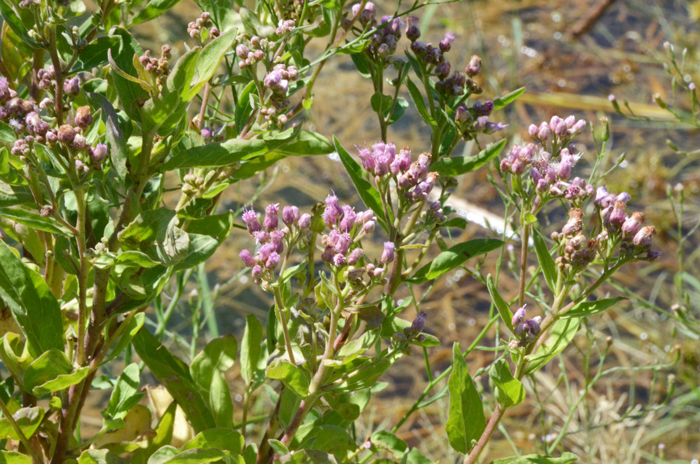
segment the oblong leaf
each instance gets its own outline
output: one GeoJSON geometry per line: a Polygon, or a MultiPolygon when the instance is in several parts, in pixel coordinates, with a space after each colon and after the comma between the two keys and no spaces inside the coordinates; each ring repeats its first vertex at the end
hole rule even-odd
{"type": "Polygon", "coordinates": [[[453,369],[448,382],[448,387],[450,395],[450,399],[448,419],[446,423],[446,431],[450,445],[457,451],[466,455],[472,447],[471,442],[479,438],[486,428],[486,422],[484,414],[482,401],[468,372],[468,368],[460,349],[458,342],[453,345],[453,369]]]}
{"type": "Polygon", "coordinates": [[[470,240],[456,245],[441,253],[430,263],[419,269],[408,281],[416,283],[422,283],[434,279],[447,272],[461,265],[469,259],[479,255],[487,253],[500,247],[504,244],[501,240],[490,238],[470,240]]]}
{"type": "Polygon", "coordinates": [[[493,100],[494,106],[493,111],[499,110],[508,105],[514,101],[526,91],[526,87],[522,87],[502,97],[493,100]]]}

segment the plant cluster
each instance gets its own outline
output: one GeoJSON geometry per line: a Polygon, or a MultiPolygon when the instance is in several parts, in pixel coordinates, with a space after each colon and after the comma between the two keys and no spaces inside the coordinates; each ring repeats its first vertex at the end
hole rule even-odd
{"type": "MultiPolygon", "coordinates": [[[[523,93],[523,88],[494,100],[479,100],[482,63],[477,55],[457,66],[446,59],[457,38],[448,32],[436,47],[422,41],[417,16],[421,3],[378,19],[372,2],[257,2],[254,9],[200,0],[201,15],[187,25],[188,46],[163,45],[158,58],[143,50],[128,29],[164,14],[174,2],[103,1],[90,16],[81,0],[65,2],[0,0],[2,61],[0,84],[0,262],[0,294],[3,319],[0,357],[7,372],[0,386],[2,461],[16,463],[148,463],[222,462],[246,464],[368,462],[379,453],[390,457],[371,461],[419,464],[431,461],[394,434],[410,415],[445,396],[442,392],[425,399],[447,375],[450,401],[446,430],[450,444],[469,464],[477,460],[507,409],[524,401],[523,379],[547,364],[573,340],[583,320],[614,305],[620,298],[589,299],[623,264],[656,259],[651,242],[655,227],[643,225],[643,213],[626,214],[630,195],[608,193],[593,172],[588,180],[571,175],[581,155],[572,143],[587,125],[573,116],[530,127],[533,144],[515,145],[499,163],[506,140],[492,139],[507,126],[493,117],[523,93]],[[465,352],[456,343],[451,367],[434,377],[426,355],[429,386],[392,430],[376,430],[368,437],[356,436],[354,424],[382,384],[379,378],[403,356],[441,344],[430,332],[431,311],[422,304],[434,280],[470,261],[476,265],[468,271],[488,288],[493,300],[492,320],[465,352]],[[263,179],[264,171],[286,157],[332,154],[338,155],[364,206],[343,205],[333,192],[307,212],[294,205],[268,204],[260,216],[246,197],[236,210],[221,211],[221,195],[229,185],[263,179]],[[327,60],[348,56],[374,91],[370,102],[381,127],[376,143],[357,145],[358,162],[339,142],[303,128],[304,114],[313,108],[313,87],[327,60]],[[241,270],[274,299],[265,326],[249,315],[242,338],[215,336],[205,345],[199,331],[210,322],[219,287],[210,289],[204,266],[235,228],[249,232],[249,246],[240,252],[241,270]],[[479,238],[447,246],[444,235],[467,224],[448,205],[458,177],[487,165],[507,205],[517,210],[517,236],[479,238]],[[505,251],[508,241],[521,242],[519,296],[507,303],[480,257],[494,250],[505,251]],[[418,154],[389,140],[388,132],[409,106],[406,94],[431,133],[429,151],[418,154]],[[468,371],[468,357],[497,320],[509,339],[498,338],[493,362],[481,370],[490,374],[491,395],[479,390],[468,371]],[[80,428],[86,401],[97,388],[112,390],[100,431],[87,437],[80,428]],[[166,329],[189,281],[198,285],[187,303],[193,307],[190,342],[166,329]],[[146,368],[168,392],[166,407],[145,408],[140,384],[146,368]],[[561,205],[570,219],[547,240],[538,216],[561,205]],[[225,374],[237,363],[240,367],[241,409],[235,408],[225,374]],[[540,315],[526,319],[525,300],[532,285],[542,288],[542,298],[533,299],[540,315]],[[274,404],[259,418],[251,417],[253,405],[265,394],[274,404]],[[456,156],[454,150],[463,139],[480,147],[478,155],[456,156]],[[328,43],[313,61],[306,48],[313,37],[328,43]],[[531,240],[540,266],[534,276],[526,272],[531,240]],[[187,363],[167,348],[172,341],[190,348],[187,363]],[[373,254],[370,242],[383,241],[382,253],[373,254]],[[495,406],[487,424],[483,402],[495,406]],[[179,198],[172,202],[167,194],[172,183],[179,198]],[[400,317],[413,306],[415,318],[400,317]]],[[[529,457],[538,462],[573,462],[576,457],[566,452],[559,457],[529,457]]]]}

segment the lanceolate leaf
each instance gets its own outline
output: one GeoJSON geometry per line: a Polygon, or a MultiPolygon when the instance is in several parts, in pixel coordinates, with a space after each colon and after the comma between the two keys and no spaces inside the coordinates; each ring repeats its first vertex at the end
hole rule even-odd
{"type": "Polygon", "coordinates": [[[545,278],[546,283],[552,292],[556,292],[556,283],[558,274],[556,265],[548,250],[547,245],[544,239],[537,229],[533,227],[533,238],[537,256],[545,278]]]}
{"type": "Polygon", "coordinates": [[[183,361],[171,354],[169,350],[161,344],[146,328],[142,328],[133,340],[133,346],[139,356],[149,368],[155,377],[162,383],[184,411],[193,428],[197,432],[216,427],[213,415],[198,390],[194,381],[190,375],[188,367],[183,361]]]}
{"type": "Polygon", "coordinates": [[[495,460],[489,464],[570,464],[577,461],[578,457],[572,453],[566,452],[559,457],[551,457],[533,454],[521,456],[517,456],[495,460]]]}
{"type": "Polygon", "coordinates": [[[232,367],[237,356],[238,346],[236,339],[230,334],[211,341],[202,352],[197,355],[190,366],[190,372],[194,381],[202,395],[208,402],[212,411],[217,426],[233,428],[233,405],[228,386],[223,375],[226,371],[232,367]]]}
{"type": "Polygon", "coordinates": [[[526,91],[526,87],[522,87],[502,97],[493,100],[494,106],[493,112],[494,111],[501,109],[508,105],[517,99],[521,95],[526,91]]]}
{"type": "Polygon", "coordinates": [[[419,269],[409,281],[416,283],[420,283],[435,279],[441,275],[461,265],[469,259],[479,255],[484,254],[501,247],[504,243],[499,239],[485,238],[483,239],[475,239],[456,245],[441,253],[430,263],[419,269]]]}
{"type": "Polygon", "coordinates": [[[281,360],[278,359],[269,366],[266,373],[268,378],[281,380],[287,388],[289,388],[295,392],[300,397],[304,398],[308,395],[309,381],[300,368],[290,362],[281,360]]]}
{"type": "Polygon", "coordinates": [[[0,296],[6,306],[10,308],[29,343],[29,351],[32,357],[36,358],[49,349],[63,350],[63,325],[59,303],[50,291],[43,278],[26,267],[4,242],[0,241],[0,296]]]}
{"type": "Polygon", "coordinates": [[[502,319],[511,332],[513,332],[512,320],[513,316],[507,303],[501,296],[497,289],[492,276],[489,274],[487,278],[487,287],[493,301],[502,319]]]}
{"type": "Polygon", "coordinates": [[[220,143],[213,143],[181,151],[173,155],[162,167],[163,171],[181,168],[200,167],[217,167],[228,166],[237,162],[247,160],[270,152],[279,148],[292,141],[298,132],[291,129],[268,139],[243,140],[235,139],[220,143]]]}
{"type": "Polygon", "coordinates": [[[181,0],[151,0],[146,7],[137,13],[131,21],[131,26],[136,25],[150,20],[160,16],[176,5],[181,0]]]}
{"type": "Polygon", "coordinates": [[[232,29],[220,36],[203,48],[198,61],[196,65],[194,79],[188,92],[188,101],[192,99],[213,76],[227,51],[229,50],[236,39],[237,29],[232,29]]]}
{"type": "Polygon", "coordinates": [[[471,441],[479,438],[485,429],[486,423],[481,399],[468,372],[467,364],[463,357],[458,342],[453,345],[453,369],[448,384],[450,396],[449,414],[446,426],[446,431],[450,445],[457,451],[466,455],[472,447],[471,441]]]}
{"type": "Polygon", "coordinates": [[[75,368],[62,351],[55,349],[50,349],[32,362],[25,373],[24,378],[24,386],[27,391],[39,397],[51,392],[63,390],[78,383],[87,376],[89,368],[87,367],[75,368]]]}
{"type": "Polygon", "coordinates": [[[549,362],[552,358],[565,349],[574,337],[580,326],[580,317],[573,317],[568,319],[561,319],[556,322],[550,331],[548,339],[540,346],[536,352],[527,357],[528,363],[525,372],[526,375],[535,372],[549,362]]]}
{"type": "Polygon", "coordinates": [[[366,180],[362,176],[362,169],[359,165],[340,144],[338,140],[334,137],[334,145],[346,170],[348,173],[360,197],[368,208],[373,210],[381,226],[388,232],[389,230],[386,217],[385,217],[379,192],[366,180]]]}
{"type": "Polygon", "coordinates": [[[501,153],[507,142],[506,138],[494,144],[489,146],[480,152],[476,156],[470,157],[455,157],[443,158],[432,165],[431,170],[445,176],[458,176],[469,172],[473,172],[501,153]]]}
{"type": "Polygon", "coordinates": [[[577,317],[587,317],[602,312],[611,307],[620,301],[627,299],[623,297],[617,297],[609,299],[604,299],[593,301],[583,301],[577,304],[570,310],[565,313],[562,317],[562,319],[577,317]]]}
{"type": "Polygon", "coordinates": [[[241,353],[240,357],[241,367],[241,376],[247,385],[254,380],[257,369],[258,362],[261,354],[262,349],[261,345],[263,337],[263,330],[261,324],[253,314],[246,317],[246,325],[241,345],[241,353]]]}

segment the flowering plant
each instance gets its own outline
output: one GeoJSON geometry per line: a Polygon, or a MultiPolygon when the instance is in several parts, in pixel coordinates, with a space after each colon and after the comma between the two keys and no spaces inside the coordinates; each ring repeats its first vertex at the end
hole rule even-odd
{"type": "MultiPolygon", "coordinates": [[[[3,61],[0,80],[0,223],[4,231],[0,247],[3,323],[0,356],[8,373],[0,388],[5,462],[32,463],[349,462],[384,453],[407,464],[429,462],[394,434],[410,415],[443,397],[424,398],[448,375],[450,403],[446,429],[450,445],[470,463],[478,458],[507,408],[524,400],[523,378],[540,369],[571,342],[582,320],[613,305],[618,299],[587,299],[623,264],[657,257],[651,246],[654,226],[643,226],[643,213],[626,214],[629,195],[609,193],[592,172],[588,181],[571,175],[580,156],[571,141],[586,128],[582,120],[555,118],[529,130],[535,143],[514,146],[499,164],[496,160],[507,142],[491,137],[507,126],[490,118],[524,92],[522,88],[498,99],[477,101],[482,63],[476,55],[456,71],[447,57],[456,36],[448,32],[437,46],[423,42],[415,13],[422,4],[379,18],[372,2],[258,2],[254,9],[200,0],[201,15],[186,27],[192,42],[186,47],[162,46],[159,58],[142,49],[128,29],[164,14],[175,2],[104,2],[88,17],[82,1],[1,0],[3,61]],[[497,313],[466,353],[455,343],[453,365],[434,378],[428,362],[430,383],[421,397],[392,430],[375,430],[366,438],[355,435],[353,425],[381,384],[378,379],[403,356],[441,343],[429,330],[431,313],[415,295],[443,275],[493,250],[504,250],[509,240],[521,241],[519,292],[512,305],[502,298],[497,281],[479,264],[471,274],[489,288],[497,313]],[[343,205],[333,192],[308,212],[293,205],[268,204],[261,218],[246,197],[238,211],[220,211],[222,193],[229,185],[249,181],[285,157],[332,154],[338,155],[365,206],[343,205]],[[359,164],[337,140],[303,128],[302,114],[313,107],[313,87],[327,60],[349,54],[356,68],[374,87],[371,105],[381,127],[377,142],[356,147],[359,164]],[[218,289],[210,290],[203,266],[235,228],[248,230],[249,246],[240,252],[241,264],[274,300],[265,327],[251,314],[240,342],[231,335],[213,338],[202,348],[199,330],[209,319],[218,289]],[[519,212],[517,235],[470,240],[447,247],[441,232],[465,226],[448,202],[458,177],[486,165],[497,170],[504,199],[519,212]],[[488,370],[493,386],[494,411],[487,425],[481,396],[467,369],[466,358],[499,318],[508,332],[488,370]],[[168,350],[167,325],[191,277],[198,283],[189,303],[193,309],[189,364],[168,350]],[[401,93],[403,88],[431,133],[430,151],[417,154],[388,140],[388,128],[401,119],[410,102],[401,93]],[[87,399],[97,388],[112,390],[99,431],[89,435],[80,429],[87,399]],[[547,241],[536,219],[555,203],[565,206],[570,220],[547,241]],[[239,364],[243,408],[235,412],[225,372],[239,364]],[[527,319],[524,302],[532,285],[542,289],[541,314],[527,319]],[[264,413],[264,432],[249,414],[264,390],[275,405],[264,413]],[[166,390],[146,388],[152,408],[142,405],[141,379],[146,368],[166,390]],[[470,157],[452,155],[460,140],[474,142],[482,151],[470,157]],[[311,61],[305,48],[311,38],[327,39],[322,55],[311,61]],[[533,276],[527,270],[531,241],[540,267],[533,276]],[[399,317],[412,305],[417,313],[410,321],[399,317]],[[384,242],[380,253],[368,245],[377,238],[384,242]],[[405,59],[396,56],[405,34],[405,59]],[[441,252],[425,262],[435,242],[441,252]]],[[[537,462],[572,462],[568,452],[560,457],[537,462]]]]}

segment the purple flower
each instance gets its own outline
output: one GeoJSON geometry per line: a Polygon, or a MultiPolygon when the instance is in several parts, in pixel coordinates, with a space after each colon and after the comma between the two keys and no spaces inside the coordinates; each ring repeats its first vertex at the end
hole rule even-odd
{"type": "Polygon", "coordinates": [[[412,323],[411,328],[412,331],[416,332],[420,332],[424,329],[426,320],[427,318],[427,313],[423,311],[420,311],[412,323]]]}
{"type": "MultiPolygon", "coordinates": [[[[570,155],[562,154],[562,157],[558,167],[557,168],[557,176],[562,180],[567,180],[570,178],[572,169],[574,162],[574,157],[570,155]]],[[[564,152],[565,149],[561,151],[564,152]]]]}
{"type": "Polygon", "coordinates": [[[323,219],[326,226],[330,228],[337,224],[338,219],[342,216],[342,211],[339,205],[337,196],[333,195],[328,195],[325,201],[326,205],[323,215],[323,219]]]}
{"type": "Polygon", "coordinates": [[[537,138],[543,141],[546,141],[549,137],[551,135],[551,131],[549,126],[546,122],[542,122],[539,127],[537,134],[537,138]]]}
{"type": "Polygon", "coordinates": [[[626,192],[623,192],[618,195],[617,194],[616,201],[624,202],[622,203],[627,204],[631,198],[631,196],[630,194],[626,192]]]}
{"type": "Polygon", "coordinates": [[[331,231],[331,236],[336,235],[333,239],[333,248],[335,252],[343,255],[347,255],[349,248],[352,243],[352,237],[347,233],[340,233],[335,229],[331,231]]]}
{"type": "Polygon", "coordinates": [[[105,158],[109,151],[108,146],[102,143],[98,143],[94,148],[90,148],[90,157],[93,163],[100,164],[105,158]]]}
{"type": "Polygon", "coordinates": [[[406,36],[411,42],[415,42],[421,35],[419,27],[419,18],[414,16],[408,16],[407,19],[407,25],[405,31],[406,36]]]}
{"type": "Polygon", "coordinates": [[[538,127],[536,125],[532,124],[528,127],[528,132],[531,137],[536,138],[537,136],[538,131],[538,127]]]}
{"type": "Polygon", "coordinates": [[[275,250],[276,246],[271,243],[266,243],[259,248],[256,256],[256,260],[260,262],[266,262],[270,256],[275,250]]]}
{"type": "Polygon", "coordinates": [[[302,230],[306,230],[310,227],[311,223],[311,215],[307,213],[305,213],[299,218],[298,225],[301,231],[302,230]]]}
{"type": "Polygon", "coordinates": [[[621,229],[624,235],[627,236],[634,235],[638,233],[644,221],[644,214],[640,212],[634,212],[631,216],[627,218],[623,224],[621,229]]]}
{"type": "Polygon", "coordinates": [[[284,246],[284,242],[283,240],[285,233],[279,230],[274,230],[270,232],[271,243],[274,247],[275,251],[278,253],[282,253],[284,246]]]}
{"type": "Polygon", "coordinates": [[[270,234],[267,231],[261,230],[252,233],[253,237],[258,241],[258,243],[262,244],[270,242],[271,238],[270,234]]]}
{"type": "Polygon", "coordinates": [[[261,226],[259,222],[256,214],[251,204],[250,210],[246,210],[244,206],[244,211],[242,215],[242,218],[246,225],[248,232],[252,234],[256,232],[261,230],[261,226]]]}
{"type": "Polygon", "coordinates": [[[606,185],[602,185],[597,187],[595,197],[593,202],[597,206],[605,208],[609,205],[608,199],[610,194],[605,186],[606,185]]]}
{"type": "Polygon", "coordinates": [[[370,172],[374,172],[374,167],[375,165],[374,158],[371,151],[367,147],[363,148],[356,146],[358,150],[358,155],[361,160],[363,164],[364,169],[370,172]]]}
{"type": "Polygon", "coordinates": [[[375,221],[367,221],[363,226],[363,231],[366,233],[371,233],[374,231],[375,227],[376,226],[375,221]]]}
{"type": "Polygon", "coordinates": [[[78,108],[74,119],[76,125],[82,128],[86,128],[92,124],[93,120],[90,110],[90,106],[83,106],[78,108]]]}
{"type": "Polygon", "coordinates": [[[45,135],[49,128],[48,123],[42,119],[38,113],[32,111],[26,115],[25,120],[26,125],[29,132],[40,135],[45,135]]]}
{"type": "Polygon", "coordinates": [[[571,134],[575,135],[579,134],[585,129],[586,125],[586,121],[582,120],[578,120],[573,126],[571,126],[570,130],[571,134]]]}
{"type": "Polygon", "coordinates": [[[262,267],[259,265],[255,265],[252,269],[251,276],[252,274],[253,278],[257,278],[261,276],[263,272],[262,267]]]}
{"type": "Polygon", "coordinates": [[[443,39],[440,41],[439,46],[440,50],[444,53],[449,51],[451,48],[451,44],[455,39],[455,34],[453,33],[446,33],[443,39]]]}
{"type": "Polygon", "coordinates": [[[7,79],[4,77],[0,77],[0,104],[3,104],[8,101],[11,97],[10,88],[7,79]]]}
{"type": "Polygon", "coordinates": [[[347,264],[350,265],[355,265],[359,262],[362,257],[364,253],[362,249],[360,248],[355,248],[349,255],[347,259],[347,264]]]}
{"type": "Polygon", "coordinates": [[[492,112],[494,108],[494,103],[488,99],[486,102],[475,102],[472,108],[474,112],[477,116],[489,116],[492,112]]]}
{"type": "Polygon", "coordinates": [[[349,232],[353,227],[356,220],[356,215],[353,208],[348,205],[343,205],[341,209],[343,210],[342,218],[339,225],[340,230],[345,232],[349,232]]]}
{"type": "Polygon", "coordinates": [[[236,53],[239,58],[243,60],[247,58],[250,51],[247,46],[243,44],[239,44],[236,48],[236,53]]]}
{"type": "Polygon", "coordinates": [[[473,77],[480,73],[482,64],[481,58],[476,55],[473,55],[465,69],[466,76],[473,77]]]}
{"type": "Polygon", "coordinates": [[[80,91],[80,80],[77,78],[73,78],[64,82],[64,91],[67,95],[72,96],[77,96],[80,91]]]}
{"type": "Polygon", "coordinates": [[[488,135],[489,134],[494,134],[492,133],[503,131],[508,125],[501,122],[486,122],[484,130],[484,133],[488,135]]]}
{"type": "Polygon", "coordinates": [[[283,208],[282,217],[283,221],[286,225],[290,227],[299,220],[301,216],[298,207],[294,206],[287,206],[283,208]]]}
{"type": "Polygon", "coordinates": [[[395,254],[394,250],[396,245],[392,242],[384,242],[384,249],[380,259],[380,263],[386,264],[394,261],[395,254]]]}
{"type": "Polygon", "coordinates": [[[518,326],[524,320],[526,313],[526,305],[524,305],[515,312],[514,314],[511,322],[513,327],[518,326]]]}
{"type": "Polygon", "coordinates": [[[342,254],[339,253],[333,256],[333,264],[338,267],[344,266],[347,262],[347,261],[346,257],[342,254]]]}
{"type": "Polygon", "coordinates": [[[658,232],[654,226],[645,226],[640,229],[636,234],[633,239],[633,243],[638,247],[646,249],[650,249],[651,247],[652,236],[658,232]]]}
{"type": "Polygon", "coordinates": [[[279,210],[278,205],[280,204],[271,204],[266,207],[264,220],[263,221],[263,226],[269,231],[276,229],[278,226],[278,214],[279,210]]]}
{"type": "Polygon", "coordinates": [[[456,110],[455,119],[456,122],[461,125],[466,124],[473,121],[473,117],[465,105],[461,104],[456,110]]]}
{"type": "Polygon", "coordinates": [[[626,220],[625,203],[620,201],[616,201],[613,209],[608,218],[608,223],[616,229],[620,229],[626,220]]]}
{"type": "Polygon", "coordinates": [[[251,267],[255,266],[256,262],[250,251],[246,249],[245,249],[240,252],[239,256],[243,261],[246,266],[247,267],[251,267]]]}
{"type": "Polygon", "coordinates": [[[275,269],[279,263],[281,258],[279,254],[276,252],[272,252],[269,256],[265,263],[265,267],[270,270],[275,269]]]}
{"type": "Polygon", "coordinates": [[[542,318],[538,316],[532,319],[526,319],[523,324],[525,331],[526,331],[534,335],[538,335],[541,331],[540,323],[542,318]]]}

